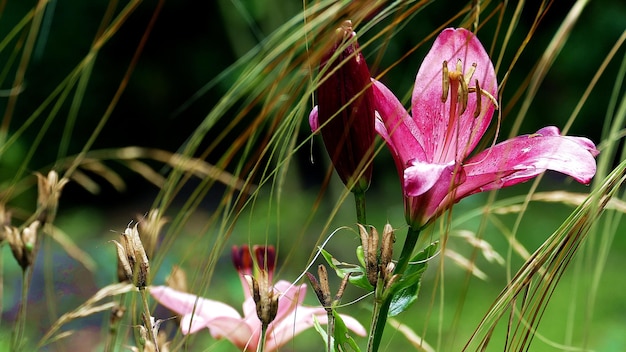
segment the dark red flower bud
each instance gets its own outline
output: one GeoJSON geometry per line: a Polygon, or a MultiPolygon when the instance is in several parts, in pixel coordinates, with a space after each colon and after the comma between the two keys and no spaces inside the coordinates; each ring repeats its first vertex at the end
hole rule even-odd
{"type": "Polygon", "coordinates": [[[240,275],[252,275],[253,271],[253,263],[252,259],[248,245],[242,245],[241,247],[233,246],[232,249],[231,254],[234,266],[240,275]]]}
{"type": "Polygon", "coordinates": [[[324,76],[318,90],[318,107],[314,108],[310,116],[311,130],[316,131],[321,127],[321,133],[327,150],[334,166],[344,184],[354,192],[364,192],[369,186],[372,173],[372,160],[374,147],[375,123],[374,98],[369,70],[356,40],[351,21],[346,21],[336,31],[336,39],[329,52],[323,56],[320,66],[320,71],[324,76]],[[342,51],[337,54],[338,49],[342,51]]]}
{"type": "Polygon", "coordinates": [[[253,248],[257,261],[260,270],[268,273],[269,280],[272,281],[276,265],[276,252],[274,246],[267,246],[255,245],[253,248]]]}

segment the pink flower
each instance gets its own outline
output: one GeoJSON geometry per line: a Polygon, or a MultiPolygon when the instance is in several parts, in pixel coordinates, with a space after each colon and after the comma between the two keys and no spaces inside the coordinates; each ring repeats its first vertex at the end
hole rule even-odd
{"type": "MultiPolygon", "coordinates": [[[[233,258],[239,271],[245,298],[243,305],[243,318],[235,308],[224,303],[196,296],[192,294],[181,292],[165,286],[157,286],[149,288],[150,293],[159,303],[182,316],[180,326],[183,334],[191,334],[207,328],[215,339],[226,338],[243,351],[256,351],[260,342],[261,328],[261,322],[257,314],[257,308],[248,282],[244,276],[252,272],[252,260],[247,246],[233,249],[233,258]]],[[[278,295],[278,308],[275,317],[268,327],[265,352],[275,351],[288,342],[301,332],[313,326],[315,317],[321,324],[327,324],[327,314],[323,308],[314,308],[302,306],[306,291],[306,285],[295,285],[281,279],[272,287],[273,293],[278,295]]],[[[364,327],[354,318],[342,315],[347,327],[362,336],[366,334],[364,327]]],[[[255,253],[268,253],[270,247],[255,247],[255,253]]],[[[268,269],[273,270],[273,253],[266,256],[272,259],[267,261],[268,269]]]]}
{"type": "Polygon", "coordinates": [[[412,97],[412,117],[405,109],[392,92],[380,82],[374,81],[374,92],[377,102],[376,108],[382,118],[376,121],[376,130],[383,137],[392,153],[401,179],[405,202],[405,214],[410,225],[419,229],[461,199],[471,194],[509,186],[529,180],[549,169],[569,175],[579,182],[588,184],[596,171],[595,157],[598,153],[593,143],[587,138],[561,136],[557,127],[545,127],[533,134],[516,137],[470,156],[488,128],[497,105],[497,82],[493,66],[485,50],[473,33],[464,29],[446,29],[438,37],[423,62],[417,74],[412,97]]]}

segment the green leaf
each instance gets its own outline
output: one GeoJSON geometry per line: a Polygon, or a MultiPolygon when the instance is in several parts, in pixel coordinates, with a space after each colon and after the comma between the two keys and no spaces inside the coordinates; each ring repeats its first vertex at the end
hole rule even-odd
{"type": "Polygon", "coordinates": [[[417,254],[409,261],[413,264],[410,264],[398,282],[392,286],[392,299],[389,310],[388,316],[394,316],[404,311],[417,299],[422,276],[428,266],[429,259],[434,255],[438,248],[438,242],[434,242],[417,254]]]}
{"type": "MultiPolygon", "coordinates": [[[[321,336],[324,343],[324,346],[327,346],[328,339],[328,335],[326,331],[326,329],[322,328],[322,327],[317,318],[314,314],[313,316],[313,324],[314,328],[319,334],[321,336]]],[[[331,351],[326,351],[329,352],[333,352],[331,351]]]]}
{"type": "Polygon", "coordinates": [[[334,341],[334,346],[336,351],[347,351],[347,348],[349,348],[353,351],[360,352],[360,350],[354,339],[349,335],[348,329],[340,315],[339,315],[334,308],[332,311],[335,320],[334,341]]]}
{"type": "MultiPolygon", "coordinates": [[[[342,352],[350,350],[357,352],[361,351],[354,339],[349,334],[348,329],[340,315],[336,311],[335,309],[332,309],[332,313],[335,320],[335,327],[333,337],[331,337],[331,351],[327,352],[342,352]]],[[[321,336],[325,346],[327,346],[328,336],[326,329],[322,327],[315,315],[313,315],[313,325],[315,329],[319,334],[321,336]]]]}
{"type": "Polygon", "coordinates": [[[322,255],[325,259],[330,267],[334,269],[337,275],[342,279],[350,272],[349,282],[354,285],[369,291],[372,291],[374,288],[367,279],[365,269],[359,265],[341,262],[334,258],[330,253],[325,250],[320,248],[322,255]]]}

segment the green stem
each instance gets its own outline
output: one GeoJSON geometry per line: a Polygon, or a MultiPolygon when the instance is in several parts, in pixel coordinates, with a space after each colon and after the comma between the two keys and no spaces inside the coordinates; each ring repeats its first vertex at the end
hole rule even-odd
{"type": "Polygon", "coordinates": [[[267,327],[269,327],[265,324],[262,325],[262,326],[260,339],[257,348],[257,352],[263,352],[265,348],[266,340],[267,327]]]}
{"type": "Polygon", "coordinates": [[[332,310],[328,310],[330,311],[327,311],[328,320],[327,327],[327,342],[326,351],[329,352],[333,351],[332,346],[332,342],[330,341],[333,341],[334,333],[335,319],[332,310]]]}
{"type": "Polygon", "coordinates": [[[381,284],[377,284],[375,291],[374,305],[372,314],[372,318],[370,326],[370,332],[368,338],[368,344],[367,351],[373,351],[377,350],[380,343],[380,336],[382,336],[382,330],[385,328],[380,326],[380,324],[385,324],[387,314],[389,309],[390,301],[386,303],[383,296],[384,293],[381,284]],[[375,341],[376,336],[378,336],[378,342],[375,341]],[[383,315],[385,318],[381,319],[383,315]]]}
{"type": "MultiPolygon", "coordinates": [[[[369,334],[367,351],[372,352],[378,351],[387,319],[391,302],[395,292],[395,284],[385,290],[379,286],[384,285],[384,283],[378,283],[375,295],[374,307],[372,315],[372,321],[369,334]]],[[[394,275],[402,275],[406,270],[420,234],[420,230],[409,227],[403,248],[399,259],[394,271],[394,275]]]]}
{"type": "Polygon", "coordinates": [[[394,270],[394,274],[403,274],[407,267],[420,235],[421,229],[416,229],[409,227],[403,248],[399,259],[394,270]]]}
{"type": "Polygon", "coordinates": [[[145,326],[148,330],[149,338],[152,343],[154,343],[157,352],[159,351],[159,347],[157,343],[156,336],[155,336],[151,320],[150,319],[151,315],[147,298],[147,294],[144,286],[143,288],[139,288],[140,295],[142,299],[144,309],[144,313],[142,314],[145,326]]]}
{"type": "Polygon", "coordinates": [[[363,192],[358,192],[356,191],[352,193],[354,193],[356,209],[357,221],[360,224],[365,225],[367,224],[366,217],[366,200],[365,193],[363,192]]]}

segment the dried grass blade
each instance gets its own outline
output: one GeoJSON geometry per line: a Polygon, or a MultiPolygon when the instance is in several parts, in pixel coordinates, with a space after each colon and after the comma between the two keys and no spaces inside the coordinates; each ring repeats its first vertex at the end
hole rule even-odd
{"type": "MultiPolygon", "coordinates": [[[[119,295],[136,289],[133,285],[126,283],[119,283],[109,285],[101,289],[84,303],[74,310],[63,315],[55,322],[39,342],[37,347],[38,351],[42,347],[50,343],[52,338],[57,331],[64,325],[75,319],[81,318],[110,309],[111,309],[118,304],[115,302],[109,302],[102,304],[98,304],[102,299],[119,295]]],[[[65,335],[65,332],[60,333],[65,335]]]]}

